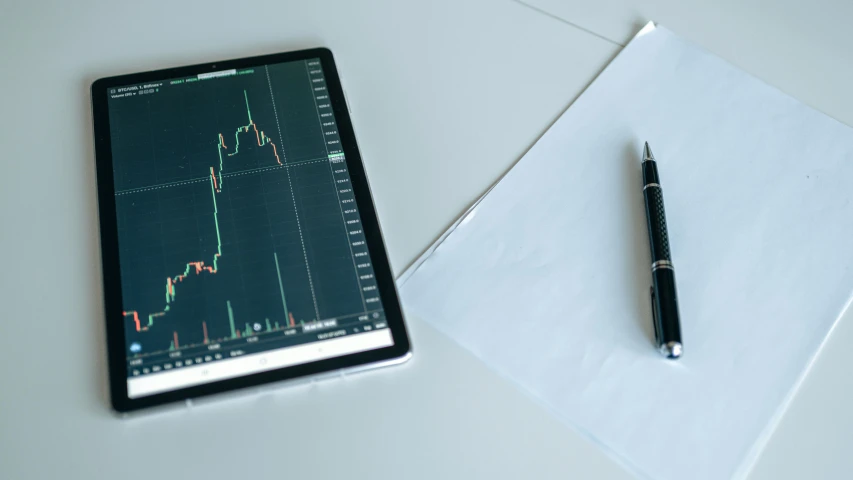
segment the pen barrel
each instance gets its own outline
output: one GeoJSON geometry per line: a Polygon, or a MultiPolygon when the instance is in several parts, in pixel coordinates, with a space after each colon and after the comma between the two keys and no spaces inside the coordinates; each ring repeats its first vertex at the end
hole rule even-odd
{"type": "Polygon", "coordinates": [[[659,346],[674,342],[681,344],[680,317],[675,282],[675,273],[672,267],[653,269],[652,276],[654,293],[652,297],[653,307],[655,335],[659,346]]]}
{"type": "Polygon", "coordinates": [[[669,245],[665,212],[662,190],[658,182],[657,170],[654,161],[645,161],[643,165],[644,186],[643,191],[645,200],[646,214],[650,245],[652,262],[665,261],[671,262],[671,254],[669,245]]]}
{"type": "Polygon", "coordinates": [[[651,254],[653,319],[656,339],[661,351],[672,358],[676,358],[681,355],[681,341],[680,318],[675,281],[675,272],[671,259],[662,189],[660,185],[656,164],[653,160],[643,161],[644,196],[651,254]],[[674,346],[672,351],[667,350],[669,345],[677,345],[677,354],[674,346]]]}

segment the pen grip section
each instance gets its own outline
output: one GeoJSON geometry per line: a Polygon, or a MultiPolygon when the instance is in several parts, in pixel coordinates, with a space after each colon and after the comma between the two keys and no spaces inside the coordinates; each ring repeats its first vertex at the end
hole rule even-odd
{"type": "Polygon", "coordinates": [[[664,205],[662,192],[660,186],[651,186],[644,189],[645,202],[646,206],[646,214],[648,225],[652,262],[663,260],[671,261],[671,255],[668,238],[664,205]]]}

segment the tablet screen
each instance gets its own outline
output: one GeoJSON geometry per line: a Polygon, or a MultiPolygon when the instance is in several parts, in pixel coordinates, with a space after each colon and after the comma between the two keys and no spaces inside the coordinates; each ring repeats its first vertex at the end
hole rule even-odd
{"type": "Polygon", "coordinates": [[[129,399],[231,378],[393,345],[388,329],[322,69],[318,58],[109,88],[108,95],[109,121],[113,165],[129,399]]]}

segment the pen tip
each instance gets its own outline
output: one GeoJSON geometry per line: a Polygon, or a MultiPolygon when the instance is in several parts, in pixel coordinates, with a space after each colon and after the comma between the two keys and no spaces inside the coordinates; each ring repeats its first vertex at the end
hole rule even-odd
{"type": "Polygon", "coordinates": [[[643,161],[647,161],[649,160],[654,161],[655,159],[653,155],[649,146],[648,142],[645,142],[644,148],[643,151],[643,161]]]}

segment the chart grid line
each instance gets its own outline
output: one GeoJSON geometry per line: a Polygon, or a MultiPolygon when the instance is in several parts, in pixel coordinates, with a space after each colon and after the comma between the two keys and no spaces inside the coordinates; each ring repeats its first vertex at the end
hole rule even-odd
{"type": "MultiPolygon", "coordinates": [[[[266,171],[288,168],[323,162],[329,160],[325,157],[312,159],[287,164],[262,167],[252,169],[243,170],[236,172],[226,173],[222,173],[218,176],[226,178],[259,173],[266,171]]],[[[185,185],[187,184],[203,182],[209,180],[207,175],[203,177],[197,177],[192,179],[134,188],[115,191],[115,195],[124,195],[132,193],[136,193],[158,189],[185,185]]]]}

